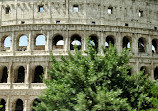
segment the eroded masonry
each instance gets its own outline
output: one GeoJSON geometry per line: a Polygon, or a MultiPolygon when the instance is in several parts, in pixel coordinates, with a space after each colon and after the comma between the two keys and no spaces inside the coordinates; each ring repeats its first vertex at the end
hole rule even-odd
{"type": "Polygon", "coordinates": [[[51,51],[58,60],[60,55],[68,56],[68,51],[73,53],[74,47],[72,46],[77,45],[79,50],[86,51],[86,38],[91,36],[92,44],[96,46],[94,47],[99,49],[99,54],[102,54],[101,45],[108,49],[109,43],[116,45],[118,52],[121,52],[123,48],[130,48],[133,55],[133,57],[130,61],[129,65],[133,66],[129,71],[129,75],[137,73],[141,70],[145,70],[145,74],[149,74],[149,77],[152,81],[158,79],[158,7],[158,0],[0,0],[0,102],[4,107],[0,110],[5,111],[33,111],[32,106],[34,106],[34,100],[38,100],[38,96],[46,87],[42,82],[40,76],[44,73],[45,78],[49,78],[47,71],[50,67],[50,55],[51,51]]]}

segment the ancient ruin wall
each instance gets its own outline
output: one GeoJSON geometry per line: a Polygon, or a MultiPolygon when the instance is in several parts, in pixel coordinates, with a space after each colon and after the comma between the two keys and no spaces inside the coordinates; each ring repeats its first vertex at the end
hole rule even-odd
{"type": "Polygon", "coordinates": [[[60,21],[62,25],[63,24],[91,24],[93,20],[97,25],[123,26],[127,24],[131,27],[145,28],[152,29],[158,25],[158,7],[157,9],[158,1],[156,0],[43,0],[45,1],[39,0],[1,0],[0,5],[0,10],[1,14],[0,16],[1,26],[13,25],[26,24],[56,24],[56,21],[60,21]],[[78,6],[78,13],[74,12],[73,9],[74,5],[78,6]],[[39,13],[39,6],[43,6],[44,10],[43,13],[39,13]],[[108,8],[112,9],[112,14],[108,14],[108,8]],[[8,14],[6,14],[6,10],[7,6],[10,10],[8,14]],[[139,12],[143,14],[139,17],[139,12]]]}

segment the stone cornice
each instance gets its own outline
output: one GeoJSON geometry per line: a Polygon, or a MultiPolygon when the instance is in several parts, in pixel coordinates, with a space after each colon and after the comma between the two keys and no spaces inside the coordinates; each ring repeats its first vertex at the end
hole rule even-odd
{"type": "Polygon", "coordinates": [[[18,25],[2,26],[0,28],[0,33],[8,32],[12,32],[27,31],[47,31],[58,30],[73,31],[73,30],[78,31],[90,31],[94,30],[92,31],[107,32],[121,32],[125,33],[125,32],[129,33],[146,34],[158,35],[158,30],[148,29],[143,28],[129,27],[117,26],[101,25],[93,25],[77,24],[28,24],[26,25],[18,25]]]}

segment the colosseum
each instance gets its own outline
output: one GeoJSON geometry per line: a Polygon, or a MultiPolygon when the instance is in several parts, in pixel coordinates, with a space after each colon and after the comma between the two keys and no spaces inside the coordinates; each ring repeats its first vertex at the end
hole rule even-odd
{"type": "Polygon", "coordinates": [[[73,53],[73,45],[77,44],[82,51],[86,50],[86,38],[90,36],[95,45],[99,50],[98,54],[102,54],[101,47],[102,46],[108,47],[109,42],[116,45],[118,52],[120,53],[124,47],[129,48],[133,54],[133,57],[128,64],[134,67],[128,73],[137,73],[141,70],[145,69],[145,73],[149,73],[149,78],[152,80],[158,79],[158,0],[0,0],[0,102],[3,106],[0,111],[33,111],[32,106],[35,105],[34,102],[46,87],[40,78],[43,73],[46,78],[49,78],[47,71],[51,67],[50,58],[50,53],[53,52],[54,56],[58,59],[60,55],[67,56],[69,51],[73,53]]]}

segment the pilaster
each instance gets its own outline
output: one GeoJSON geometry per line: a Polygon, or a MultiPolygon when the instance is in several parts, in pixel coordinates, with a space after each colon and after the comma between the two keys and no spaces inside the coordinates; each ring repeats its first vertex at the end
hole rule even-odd
{"type": "Polygon", "coordinates": [[[136,66],[135,67],[137,75],[138,74],[140,70],[139,65],[139,59],[137,59],[136,66]]]}
{"type": "Polygon", "coordinates": [[[121,33],[119,31],[116,36],[115,41],[116,47],[118,52],[121,53],[122,51],[121,39],[122,37],[121,38],[121,33]]]}
{"type": "Polygon", "coordinates": [[[13,53],[14,52],[16,48],[15,46],[16,44],[15,43],[16,37],[15,39],[15,34],[16,33],[12,32],[11,41],[11,45],[10,49],[13,53]]]}
{"type": "Polygon", "coordinates": [[[104,41],[104,36],[103,32],[101,32],[100,37],[99,45],[100,43],[99,47],[100,45],[99,49],[101,54],[103,54],[102,46],[103,48],[105,46],[104,41]]]}
{"type": "Polygon", "coordinates": [[[147,46],[147,51],[148,55],[152,55],[152,40],[150,35],[149,34],[148,39],[146,44],[147,46]]]}
{"type": "Polygon", "coordinates": [[[6,103],[6,111],[11,111],[10,98],[11,97],[8,97],[6,103]]]}
{"type": "Polygon", "coordinates": [[[28,42],[27,49],[29,51],[33,50],[32,49],[32,45],[31,36],[32,35],[31,32],[31,30],[28,35],[28,37],[27,42],[28,40],[27,44],[28,42]]]}
{"type": "Polygon", "coordinates": [[[24,100],[23,107],[23,111],[29,111],[27,110],[28,104],[28,100],[26,100],[28,99],[24,100]]]}
{"type": "Polygon", "coordinates": [[[151,68],[150,71],[151,69],[150,73],[151,73],[149,77],[150,77],[151,80],[154,80],[154,69],[153,60],[151,64],[151,68]]]}
{"type": "Polygon", "coordinates": [[[45,78],[48,79],[48,65],[46,65],[45,72],[45,78]]]}
{"type": "Polygon", "coordinates": [[[29,84],[30,82],[30,78],[29,80],[30,76],[30,63],[28,61],[27,65],[27,69],[26,74],[25,78],[26,77],[25,81],[27,81],[24,83],[29,84]]]}
{"type": "Polygon", "coordinates": [[[12,82],[12,75],[11,77],[12,73],[12,61],[9,62],[8,73],[8,80],[7,80],[10,85],[12,82]]]}
{"type": "Polygon", "coordinates": [[[50,41],[50,33],[48,31],[47,34],[46,40],[45,49],[46,51],[50,51],[50,44],[51,46],[50,41]]]}
{"type": "Polygon", "coordinates": [[[86,48],[86,42],[87,36],[86,35],[86,31],[84,29],[84,34],[83,43],[82,47],[83,45],[83,49],[85,52],[86,48]]]}
{"type": "Polygon", "coordinates": [[[134,34],[134,36],[132,38],[132,50],[134,54],[134,55],[138,55],[138,39],[136,34],[134,34]]]}
{"type": "Polygon", "coordinates": [[[65,37],[65,52],[68,52],[70,48],[70,43],[69,36],[69,32],[68,29],[65,37]]]}

